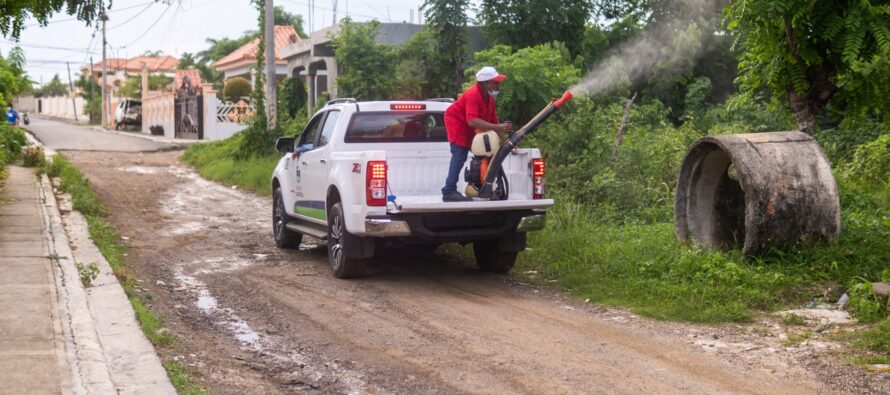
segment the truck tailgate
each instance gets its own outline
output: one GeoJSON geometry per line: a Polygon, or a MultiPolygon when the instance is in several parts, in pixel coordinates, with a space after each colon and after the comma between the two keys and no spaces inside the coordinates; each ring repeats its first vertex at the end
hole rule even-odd
{"type": "Polygon", "coordinates": [[[408,213],[464,212],[479,211],[496,211],[511,210],[544,209],[552,206],[554,203],[554,199],[524,200],[484,201],[458,202],[442,202],[441,196],[413,196],[406,199],[398,200],[394,203],[387,204],[387,212],[391,214],[408,213]]]}

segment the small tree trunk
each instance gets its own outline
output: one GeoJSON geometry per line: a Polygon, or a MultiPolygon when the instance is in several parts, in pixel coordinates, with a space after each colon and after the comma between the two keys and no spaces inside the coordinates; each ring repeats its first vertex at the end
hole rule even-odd
{"type": "Polygon", "coordinates": [[[811,102],[809,95],[800,95],[792,87],[789,91],[790,106],[795,118],[797,124],[800,131],[812,136],[815,129],[815,104],[811,102]]]}

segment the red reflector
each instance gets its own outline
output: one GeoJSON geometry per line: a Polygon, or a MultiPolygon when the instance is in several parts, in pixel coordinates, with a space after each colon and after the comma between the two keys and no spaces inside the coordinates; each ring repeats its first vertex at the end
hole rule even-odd
{"type": "Polygon", "coordinates": [[[543,178],[545,173],[545,164],[543,160],[539,158],[537,159],[533,159],[532,164],[532,199],[542,199],[545,191],[543,178]]]}
{"type": "Polygon", "coordinates": [[[425,110],[426,108],[426,104],[391,104],[390,106],[391,110],[405,110],[409,111],[414,110],[425,110]]]}

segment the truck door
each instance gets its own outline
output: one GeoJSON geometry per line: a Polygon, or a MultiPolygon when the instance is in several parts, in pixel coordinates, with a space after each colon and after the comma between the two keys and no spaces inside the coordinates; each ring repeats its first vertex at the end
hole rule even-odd
{"type": "Polygon", "coordinates": [[[322,122],[327,113],[320,113],[311,119],[298,140],[295,144],[295,151],[286,167],[288,182],[290,186],[290,194],[293,198],[289,200],[285,196],[285,202],[287,209],[297,216],[308,218],[314,218],[312,207],[315,205],[312,203],[311,190],[312,188],[305,178],[304,174],[310,166],[307,156],[312,156],[312,152],[317,149],[316,145],[322,122]]]}
{"type": "Polygon", "coordinates": [[[320,125],[317,139],[313,150],[305,152],[300,158],[299,163],[301,170],[301,181],[304,187],[302,188],[305,200],[298,205],[299,214],[321,221],[326,221],[325,208],[329,174],[330,148],[329,144],[341,114],[341,110],[331,110],[324,113],[320,125]]]}

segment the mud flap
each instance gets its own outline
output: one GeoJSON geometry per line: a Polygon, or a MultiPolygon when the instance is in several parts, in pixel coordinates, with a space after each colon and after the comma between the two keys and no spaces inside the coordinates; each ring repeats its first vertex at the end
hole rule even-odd
{"type": "Polygon", "coordinates": [[[523,251],[526,247],[526,232],[515,232],[497,240],[497,246],[499,251],[508,252],[519,252],[523,251]]]}
{"type": "Polygon", "coordinates": [[[375,246],[373,238],[367,237],[360,237],[346,232],[343,238],[343,251],[347,258],[354,259],[364,259],[373,257],[375,250],[375,246]]]}

